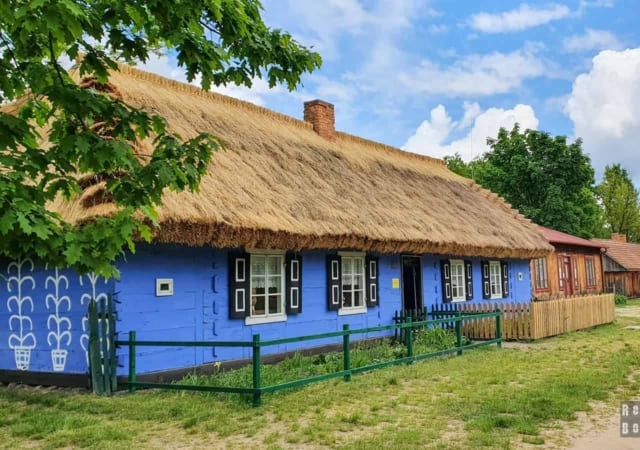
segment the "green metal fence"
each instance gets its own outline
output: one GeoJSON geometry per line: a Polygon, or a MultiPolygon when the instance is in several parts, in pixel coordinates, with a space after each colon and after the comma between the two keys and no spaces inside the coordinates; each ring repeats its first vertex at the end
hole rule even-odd
{"type": "Polygon", "coordinates": [[[253,406],[261,405],[262,394],[301,386],[312,383],[340,377],[349,382],[352,375],[390,366],[409,363],[425,359],[455,353],[460,356],[464,350],[494,344],[501,348],[502,339],[500,310],[493,312],[478,314],[461,314],[457,312],[442,312],[437,315],[446,317],[441,319],[414,321],[408,316],[406,322],[391,325],[357,329],[351,329],[345,324],[342,331],[279,339],[261,340],[260,334],[254,334],[252,341],[147,341],[137,340],[135,331],[130,331],[128,340],[116,340],[115,345],[129,347],[128,379],[123,384],[133,393],[138,388],[149,388],[249,394],[253,396],[253,406]],[[252,349],[252,388],[155,383],[136,381],[136,351],[138,347],[247,347],[252,349]],[[343,370],[267,386],[263,386],[261,380],[261,349],[265,347],[330,338],[342,336],[343,370]],[[402,334],[406,348],[406,356],[399,358],[358,367],[351,367],[351,336],[384,331],[395,331],[404,330],[402,334]],[[456,336],[456,346],[448,349],[422,354],[414,354],[413,341],[413,333],[405,331],[440,326],[454,324],[456,336]],[[462,325],[465,320],[495,317],[496,338],[462,346],[462,325]]]}

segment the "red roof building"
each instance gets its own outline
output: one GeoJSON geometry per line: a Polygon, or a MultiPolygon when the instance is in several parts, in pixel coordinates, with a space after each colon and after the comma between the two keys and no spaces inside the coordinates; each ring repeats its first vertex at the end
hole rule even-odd
{"type": "Polygon", "coordinates": [[[607,291],[610,292],[621,293],[625,295],[635,297],[640,296],[640,244],[632,243],[627,242],[626,236],[622,234],[613,233],[611,239],[592,239],[595,244],[607,247],[606,251],[603,256],[604,278],[604,284],[607,291]]]}
{"type": "Polygon", "coordinates": [[[607,246],[599,242],[585,239],[545,227],[539,226],[539,231],[556,250],[546,257],[536,259],[531,261],[531,268],[533,297],[540,299],[563,297],[586,294],[600,293],[604,291],[602,253],[607,246]]]}

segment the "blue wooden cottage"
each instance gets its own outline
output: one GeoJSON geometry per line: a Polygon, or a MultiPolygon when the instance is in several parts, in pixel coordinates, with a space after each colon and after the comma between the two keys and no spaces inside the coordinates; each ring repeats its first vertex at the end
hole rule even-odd
{"type": "MultiPolygon", "coordinates": [[[[187,138],[205,130],[219,137],[226,150],[216,153],[198,193],[166,193],[153,244],[141,244],[135,254],[126,254],[118,263],[121,279],[109,280],[44,266],[29,258],[2,262],[0,292],[0,380],[23,379],[86,383],[88,328],[86,315],[88,300],[118,293],[116,330],[123,339],[131,329],[144,340],[250,340],[253,333],[260,333],[263,339],[303,335],[341,329],[344,323],[356,328],[391,324],[395,310],[418,309],[445,302],[531,301],[530,259],[547,255],[552,249],[535,227],[496,195],[449,171],[441,160],[407,152],[334,130],[334,106],[318,99],[304,104],[304,120],[295,119],[239,100],[201,90],[128,67],[122,67],[110,77],[110,89],[125,102],[155,111],[167,118],[172,129],[187,138]]],[[[249,357],[248,348],[138,348],[138,373],[184,368],[249,357]]],[[[80,223],[113,210],[101,178],[83,180],[84,192],[71,202],[58,202],[51,206],[68,220],[80,223]]],[[[298,349],[304,342],[268,349],[279,353],[298,349]]],[[[117,351],[122,365],[127,359],[125,348],[117,351]]],[[[314,345],[337,343],[331,339],[314,345]]]]}

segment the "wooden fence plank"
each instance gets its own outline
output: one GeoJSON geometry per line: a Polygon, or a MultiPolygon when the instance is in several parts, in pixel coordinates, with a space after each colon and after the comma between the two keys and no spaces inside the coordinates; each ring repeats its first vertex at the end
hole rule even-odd
{"type": "MultiPolygon", "coordinates": [[[[612,322],[615,318],[613,293],[551,300],[537,301],[532,303],[494,302],[476,302],[439,305],[433,307],[433,311],[460,311],[466,313],[484,313],[500,309],[502,313],[502,321],[503,339],[508,340],[520,340],[539,339],[581,329],[589,328],[600,324],[612,322]]],[[[471,339],[490,339],[495,337],[495,319],[491,318],[467,320],[463,326],[463,334],[471,339]]]]}

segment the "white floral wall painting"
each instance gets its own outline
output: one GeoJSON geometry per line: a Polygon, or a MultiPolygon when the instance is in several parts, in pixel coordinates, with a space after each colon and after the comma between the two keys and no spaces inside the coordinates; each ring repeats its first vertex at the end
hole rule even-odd
{"type": "Polygon", "coordinates": [[[54,271],[54,276],[47,276],[45,283],[45,289],[49,289],[50,284],[53,289],[53,293],[48,293],[45,298],[45,303],[48,310],[53,309],[53,313],[48,316],[47,323],[47,327],[50,331],[47,335],[47,341],[51,348],[51,357],[53,369],[56,372],[64,371],[67,358],[68,350],[62,346],[68,347],[71,345],[72,337],[71,331],[72,327],[71,319],[63,314],[71,312],[71,298],[67,295],[61,295],[61,290],[69,290],[69,282],[67,277],[60,274],[57,268],[54,271]]]}
{"type": "Polygon", "coordinates": [[[25,268],[27,273],[33,273],[35,263],[30,259],[22,259],[11,263],[7,267],[7,289],[10,294],[7,301],[7,307],[9,311],[9,326],[10,334],[8,340],[8,345],[14,352],[16,368],[25,371],[29,369],[31,354],[36,345],[36,339],[33,328],[33,322],[29,315],[34,313],[34,305],[32,297],[24,294],[28,289],[35,290],[36,284],[33,275],[25,275],[25,268]]]}

